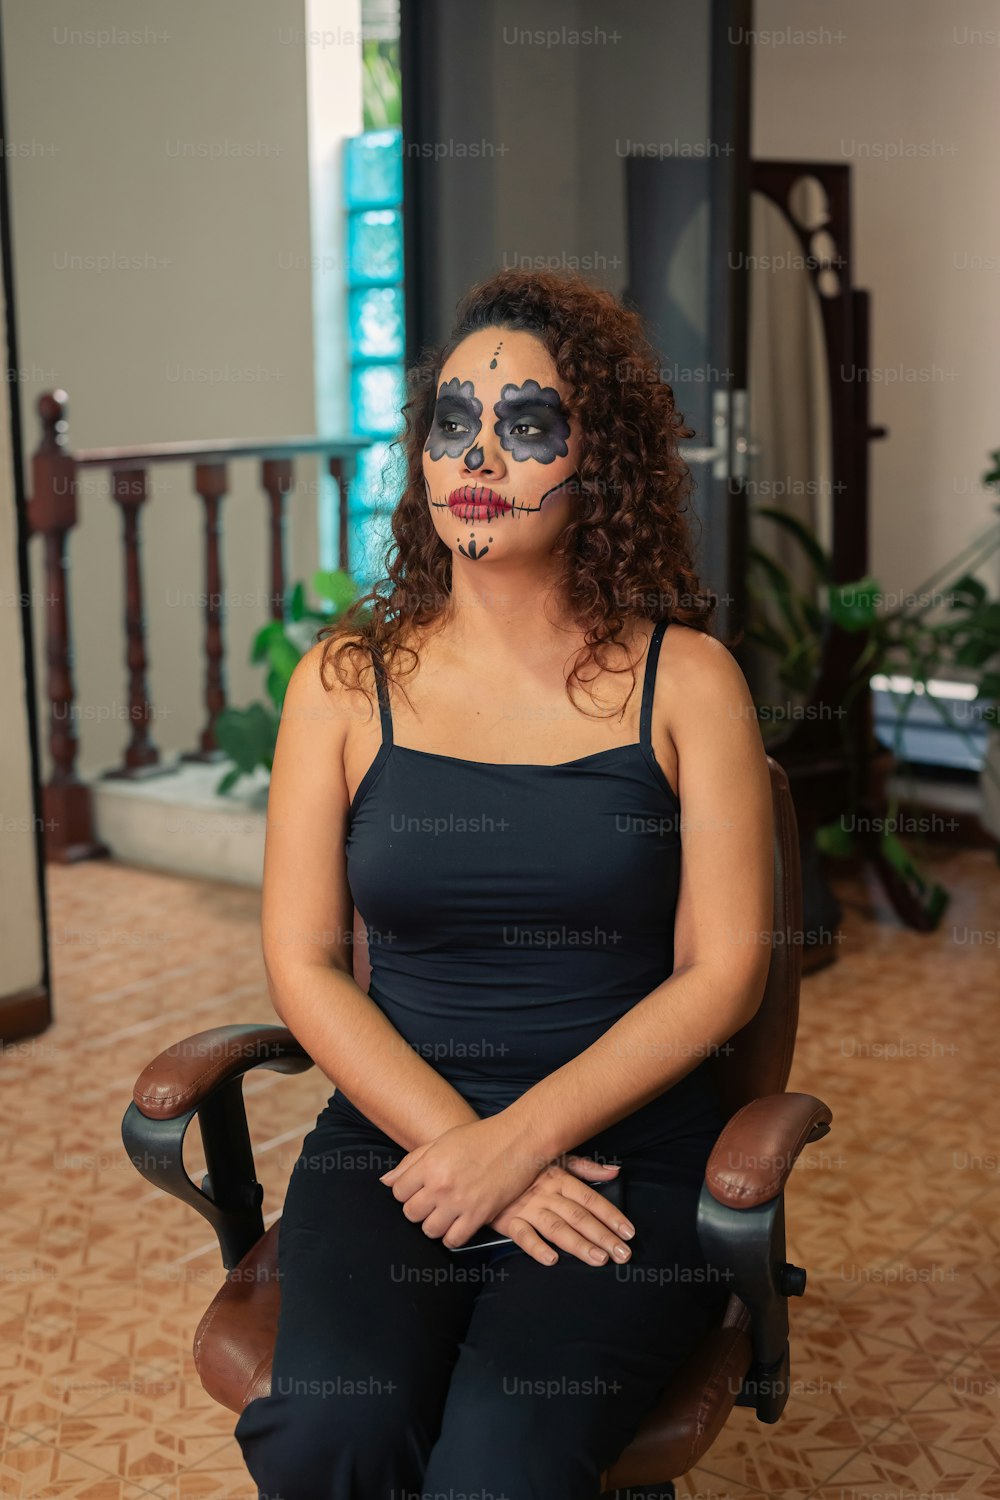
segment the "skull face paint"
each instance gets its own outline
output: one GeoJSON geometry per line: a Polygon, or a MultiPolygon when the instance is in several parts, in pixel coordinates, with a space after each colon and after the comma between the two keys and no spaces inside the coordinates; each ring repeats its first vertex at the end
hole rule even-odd
{"type": "Polygon", "coordinates": [[[498,419],[494,428],[503,447],[520,463],[532,458],[542,464],[550,464],[558,457],[566,457],[569,425],[558,391],[550,387],[541,388],[536,380],[530,379],[520,386],[509,384],[503,387],[500,401],[495,404],[494,413],[498,419]]]}
{"type": "Polygon", "coordinates": [[[467,449],[471,449],[482,428],[482,403],[476,399],[472,382],[462,381],[455,377],[440,386],[432,424],[424,450],[434,461],[446,456],[458,459],[467,449]]]}
{"type": "Polygon", "coordinates": [[[531,332],[491,327],[469,335],[454,349],[440,372],[438,393],[422,459],[428,506],[437,534],[456,558],[483,562],[484,568],[519,556],[541,562],[577,509],[581,492],[577,469],[582,444],[568,409],[571,394],[543,341],[531,332]]]}
{"type": "MultiPolygon", "coordinates": [[[[461,554],[473,561],[481,560],[489,552],[489,546],[477,543],[474,533],[470,533],[467,546],[460,540],[458,544],[458,549],[461,554]]],[[[487,542],[492,542],[492,535],[487,542]]]]}

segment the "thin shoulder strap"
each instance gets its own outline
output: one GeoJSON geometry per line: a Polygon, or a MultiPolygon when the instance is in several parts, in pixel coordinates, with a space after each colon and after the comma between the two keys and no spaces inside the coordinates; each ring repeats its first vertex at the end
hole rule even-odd
{"type": "Polygon", "coordinates": [[[664,618],[657,622],[652,632],[647,650],[640,721],[640,744],[647,749],[652,749],[652,715],[654,691],[658,658],[663,637],[669,623],[668,619],[664,618]]]}
{"type": "Polygon", "coordinates": [[[393,744],[393,726],[388,693],[383,666],[374,653],[370,653],[376,682],[381,724],[382,738],[382,743],[387,746],[393,744]]]}

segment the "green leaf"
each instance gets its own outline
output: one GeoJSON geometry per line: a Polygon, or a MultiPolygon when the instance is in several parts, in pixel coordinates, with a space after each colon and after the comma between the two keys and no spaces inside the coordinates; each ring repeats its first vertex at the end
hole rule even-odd
{"type": "Polygon", "coordinates": [[[271,637],[268,649],[268,660],[270,668],[283,676],[287,685],[303,653],[283,630],[282,632],[271,637]]]}
{"type": "Polygon", "coordinates": [[[242,774],[250,774],[257,765],[257,757],[252,734],[247,721],[246,711],[228,707],[220,713],[215,722],[215,734],[218,745],[231,759],[242,774]]]}
{"type": "Polygon", "coordinates": [[[779,508],[763,507],[754,507],[754,514],[770,520],[790,533],[798,542],[807,555],[818,576],[825,582],[832,580],[832,560],[810,528],[797,517],[779,508]]]}
{"type": "Polygon", "coordinates": [[[831,586],[829,596],[829,605],[831,617],[835,623],[847,632],[856,632],[868,629],[877,618],[878,599],[882,596],[882,590],[878,580],[871,576],[867,576],[853,583],[831,586]]]}
{"type": "Polygon", "coordinates": [[[267,622],[256,634],[253,641],[251,652],[251,662],[256,665],[268,659],[271,643],[276,638],[284,636],[284,627],[282,621],[272,621],[267,622]]]}
{"type": "Polygon", "coordinates": [[[280,720],[277,714],[261,703],[255,703],[250,705],[246,711],[246,725],[256,759],[255,763],[270,768],[272,761],[280,720]]]}
{"type": "Polygon", "coordinates": [[[278,716],[263,704],[255,703],[244,709],[227,708],[220,713],[215,724],[216,741],[233,763],[239,774],[249,775],[260,765],[270,768],[279,722],[278,716]]]}
{"type": "Polygon", "coordinates": [[[953,584],[949,592],[949,605],[953,608],[960,608],[980,604],[987,598],[987,591],[985,585],[973,575],[967,573],[953,584]]]}
{"type": "Polygon", "coordinates": [[[329,600],[335,613],[343,613],[358,596],[358,590],[356,582],[346,570],[339,569],[331,571],[318,571],[313,574],[311,582],[313,590],[323,599],[329,600]]]}
{"type": "Polygon", "coordinates": [[[277,669],[273,668],[268,673],[266,679],[266,690],[273,705],[280,713],[290,678],[277,669]]]}
{"type": "Polygon", "coordinates": [[[231,767],[223,776],[219,781],[216,788],[217,795],[226,795],[230,790],[239,780],[243,774],[238,767],[231,767]]]}
{"type": "Polygon", "coordinates": [[[925,902],[925,907],[936,928],[950,901],[949,893],[939,884],[935,883],[930,892],[929,896],[925,902]]]}
{"type": "Polygon", "coordinates": [[[955,663],[960,666],[975,667],[981,666],[990,661],[997,651],[997,646],[991,638],[972,638],[955,651],[955,663]]]}
{"type": "Polygon", "coordinates": [[[816,829],[815,840],[820,852],[834,858],[850,857],[855,851],[855,840],[849,831],[844,828],[842,822],[835,822],[816,829]]]}
{"type": "Polygon", "coordinates": [[[300,581],[295,584],[289,599],[289,616],[292,621],[299,621],[304,617],[306,610],[305,590],[303,583],[300,581]]]}
{"type": "Polygon", "coordinates": [[[884,830],[879,841],[882,853],[888,863],[916,898],[928,917],[933,927],[937,926],[944,911],[947,907],[950,899],[943,887],[936,883],[929,888],[926,881],[905,846],[893,832],[884,830]]]}
{"type": "Polygon", "coordinates": [[[805,631],[802,620],[796,609],[795,589],[792,579],[786,570],[760,548],[750,547],[748,557],[763,572],[771,586],[771,594],[791,633],[789,647],[800,640],[805,631]]]}
{"type": "Polygon", "coordinates": [[[925,888],[925,883],[919,875],[911,855],[906,847],[894,832],[886,830],[882,832],[881,841],[883,851],[890,865],[903,877],[909,881],[914,881],[922,892],[925,888]]]}

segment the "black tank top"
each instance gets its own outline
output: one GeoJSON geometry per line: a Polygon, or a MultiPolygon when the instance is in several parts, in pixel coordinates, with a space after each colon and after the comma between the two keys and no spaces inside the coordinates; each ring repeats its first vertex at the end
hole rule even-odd
{"type": "MultiPolygon", "coordinates": [[[[375,665],[383,742],[352,800],[346,849],[348,883],[367,930],[372,974],[369,993],[404,1039],[483,1115],[493,1114],[585,1049],[672,972],[674,915],[681,871],[680,804],[652,751],[653,683],[667,620],[658,621],[651,633],[643,679],[639,741],[552,764],[502,764],[469,760],[396,745],[384,673],[375,665]]],[[[629,1116],[584,1143],[613,1156],[651,1152],[689,1136],[698,1162],[725,1121],[704,1060],[679,1082],[629,1116]]]]}

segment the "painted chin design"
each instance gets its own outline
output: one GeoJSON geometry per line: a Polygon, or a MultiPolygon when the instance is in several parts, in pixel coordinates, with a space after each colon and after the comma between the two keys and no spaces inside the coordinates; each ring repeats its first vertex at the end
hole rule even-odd
{"type": "Polygon", "coordinates": [[[433,508],[449,510],[457,519],[468,522],[489,521],[509,514],[514,517],[538,512],[550,497],[561,492],[571,495],[580,493],[579,476],[574,472],[546,491],[536,503],[525,503],[514,496],[505,498],[483,485],[465,485],[453,491],[444,500],[434,500],[425,480],[429,503],[433,508]]]}

